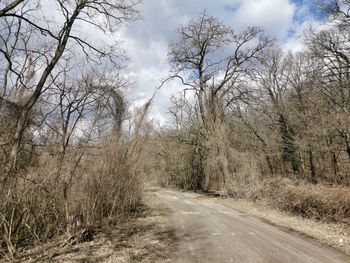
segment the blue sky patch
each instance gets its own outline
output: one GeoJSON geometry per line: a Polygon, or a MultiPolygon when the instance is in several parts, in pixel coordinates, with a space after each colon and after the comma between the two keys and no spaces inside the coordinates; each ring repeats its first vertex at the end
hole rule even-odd
{"type": "Polygon", "coordinates": [[[291,1],[297,6],[297,11],[295,15],[295,20],[299,22],[303,22],[304,21],[311,17],[316,20],[322,20],[327,16],[320,9],[318,2],[320,2],[317,0],[295,0],[291,1]]]}

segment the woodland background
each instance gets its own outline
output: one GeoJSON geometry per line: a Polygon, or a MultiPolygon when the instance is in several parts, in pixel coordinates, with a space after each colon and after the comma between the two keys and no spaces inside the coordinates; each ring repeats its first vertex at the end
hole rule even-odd
{"type": "Polygon", "coordinates": [[[267,201],[271,205],[280,209],[319,220],[349,224],[350,212],[350,5],[349,0],[333,0],[319,5],[327,18],[321,28],[311,28],[304,34],[304,51],[292,53],[281,50],[274,40],[265,35],[262,29],[253,27],[237,32],[203,10],[196,19],[178,27],[178,39],[169,46],[168,61],[172,71],[159,87],[164,89],[169,81],[177,80],[184,95],[171,98],[169,125],[158,128],[147,116],[153,97],[141,107],[135,107],[125,99],[133,84],[127,77],[127,56],[118,43],[110,43],[91,41],[77,29],[82,26],[94,27],[102,34],[113,35],[121,25],[140,18],[139,1],[127,0],[102,1],[96,0],[54,1],[63,16],[59,22],[39,19],[40,1],[13,0],[0,4],[0,172],[0,228],[2,252],[14,257],[18,248],[41,243],[77,226],[119,222],[137,212],[142,205],[142,190],[145,182],[189,190],[220,191],[223,196],[267,201]]]}

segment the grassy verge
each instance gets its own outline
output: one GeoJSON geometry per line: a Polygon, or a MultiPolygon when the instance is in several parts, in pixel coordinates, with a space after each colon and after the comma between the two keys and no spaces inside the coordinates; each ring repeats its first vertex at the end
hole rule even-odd
{"type": "Polygon", "coordinates": [[[350,255],[350,228],[344,224],[328,223],[324,223],[309,219],[307,219],[274,209],[270,207],[265,203],[253,203],[252,201],[231,199],[232,198],[217,198],[216,201],[253,216],[259,217],[271,224],[277,225],[318,240],[343,252],[348,255],[350,255]]]}
{"type": "Polygon", "coordinates": [[[176,248],[176,238],[167,215],[167,210],[153,197],[151,193],[145,193],[144,199],[145,203],[144,209],[136,216],[123,223],[117,225],[111,225],[105,224],[100,227],[94,227],[88,228],[94,240],[67,245],[67,236],[63,236],[51,242],[27,251],[23,251],[17,257],[16,262],[113,262],[128,262],[132,263],[141,262],[145,263],[162,262],[173,262],[176,248]]]}

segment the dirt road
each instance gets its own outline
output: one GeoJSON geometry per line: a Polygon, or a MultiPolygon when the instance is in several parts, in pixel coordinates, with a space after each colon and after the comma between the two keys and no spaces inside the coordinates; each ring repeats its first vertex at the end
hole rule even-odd
{"type": "Polygon", "coordinates": [[[162,189],[154,189],[154,194],[164,202],[171,211],[179,242],[178,262],[217,262],[258,263],[262,262],[271,263],[286,263],[290,262],[294,263],[315,262],[333,263],[340,262],[350,262],[348,258],[335,250],[324,246],[315,241],[304,238],[299,235],[287,232],[263,222],[259,219],[247,215],[217,203],[205,196],[193,193],[185,193],[162,189]]]}

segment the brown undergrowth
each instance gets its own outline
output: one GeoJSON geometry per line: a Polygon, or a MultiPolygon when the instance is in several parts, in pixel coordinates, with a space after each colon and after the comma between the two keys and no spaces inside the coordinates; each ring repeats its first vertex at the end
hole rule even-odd
{"type": "Polygon", "coordinates": [[[303,181],[294,181],[284,178],[275,178],[273,179],[267,179],[261,182],[255,182],[255,186],[248,185],[237,187],[236,188],[235,196],[238,197],[255,201],[261,200],[267,203],[274,208],[307,218],[328,223],[338,223],[350,226],[350,192],[349,188],[345,186],[325,184],[313,184],[303,181]]]}
{"type": "MultiPolygon", "coordinates": [[[[143,205],[135,216],[116,225],[105,222],[102,227],[92,227],[83,230],[90,232],[91,239],[85,240],[81,240],[80,242],[70,243],[72,236],[63,235],[50,242],[36,248],[21,252],[18,256],[16,262],[136,262],[173,262],[176,245],[176,237],[167,215],[167,211],[158,203],[153,201],[151,195],[146,193],[145,199],[146,204],[143,205]]],[[[83,232],[80,230],[75,233],[83,232]]]]}

